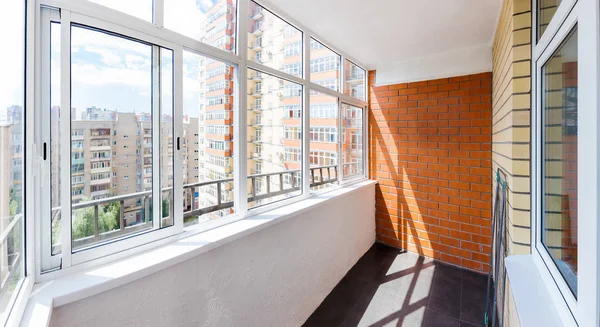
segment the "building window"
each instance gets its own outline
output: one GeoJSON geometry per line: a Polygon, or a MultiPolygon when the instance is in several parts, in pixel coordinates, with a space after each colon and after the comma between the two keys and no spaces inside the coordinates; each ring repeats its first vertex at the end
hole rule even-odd
{"type": "Polygon", "coordinates": [[[363,174],[364,165],[363,162],[363,152],[362,141],[358,142],[363,136],[363,109],[346,104],[342,104],[342,154],[342,173],[345,178],[363,174]]]}
{"type": "Polygon", "coordinates": [[[309,137],[310,141],[315,142],[337,143],[337,127],[311,127],[309,137]]]}
{"type": "Polygon", "coordinates": [[[310,68],[311,73],[317,73],[335,70],[339,71],[340,65],[340,57],[332,52],[324,57],[319,57],[312,59],[311,55],[310,68]]]}
{"type": "Polygon", "coordinates": [[[25,275],[24,265],[26,261],[24,249],[25,244],[24,233],[24,209],[25,181],[23,173],[25,169],[23,158],[28,159],[25,155],[24,133],[25,119],[24,87],[25,29],[25,1],[12,1],[2,5],[4,14],[0,23],[3,33],[3,39],[10,44],[11,50],[3,53],[3,60],[6,64],[6,68],[0,78],[3,82],[0,100],[0,182],[2,189],[0,203],[0,216],[2,220],[0,231],[3,236],[1,243],[2,252],[1,257],[1,277],[2,286],[0,290],[0,324],[6,324],[5,319],[11,312],[14,302],[14,297],[17,293],[25,275]]]}
{"type": "Polygon", "coordinates": [[[590,10],[585,1],[559,1],[541,0],[533,3],[533,34],[539,38],[532,43],[532,85],[531,200],[532,256],[541,263],[539,271],[558,311],[570,313],[561,317],[563,325],[597,325],[598,310],[597,301],[597,289],[588,285],[595,285],[599,276],[596,267],[599,249],[596,245],[598,240],[596,203],[598,195],[598,184],[592,176],[596,176],[599,169],[598,150],[596,135],[598,128],[597,112],[598,100],[596,89],[599,80],[597,51],[593,50],[598,46],[598,14],[590,10]],[[580,49],[590,49],[589,53],[580,49]]]}
{"type": "Polygon", "coordinates": [[[297,163],[301,161],[301,149],[297,148],[285,148],[284,152],[285,156],[285,161],[288,162],[297,163]]]}
{"type": "Polygon", "coordinates": [[[293,127],[295,126],[288,127],[286,126],[284,131],[284,135],[285,139],[292,140],[300,140],[301,138],[302,133],[300,127],[293,127]]]}
{"type": "Polygon", "coordinates": [[[347,95],[360,100],[365,100],[366,72],[361,68],[350,61],[346,59],[344,63],[344,78],[345,76],[344,84],[345,82],[344,93],[347,95]]]}
{"type": "Polygon", "coordinates": [[[579,114],[578,99],[578,87],[577,30],[575,29],[566,37],[561,45],[542,67],[541,112],[541,192],[542,196],[541,229],[541,242],[572,292],[577,296],[578,239],[577,235],[578,225],[578,170],[578,118],[579,114]]]}
{"type": "Polygon", "coordinates": [[[311,55],[310,66],[311,80],[317,81],[320,80],[324,80],[320,73],[328,71],[335,71],[334,74],[328,73],[327,76],[327,80],[323,82],[324,86],[336,91],[340,89],[340,82],[339,78],[340,74],[340,66],[341,56],[337,54],[330,49],[324,46],[319,42],[311,38],[311,55]],[[331,78],[332,75],[336,78],[331,78]]]}
{"type": "MultiPolygon", "coordinates": [[[[34,267],[38,276],[56,270],[71,270],[72,266],[110,256],[180,232],[182,228],[234,214],[238,207],[249,210],[280,201],[294,202],[306,190],[302,181],[308,174],[311,183],[324,181],[329,174],[314,165],[331,165],[334,182],[340,157],[340,114],[338,99],[311,91],[311,107],[305,108],[303,101],[307,91],[299,80],[304,78],[305,67],[312,67],[314,85],[321,85],[340,97],[340,56],[318,41],[311,40],[312,62],[303,57],[303,32],[251,1],[246,43],[236,46],[237,1],[196,1],[183,6],[174,0],[157,1],[139,0],[139,12],[130,11],[132,7],[107,0],[91,0],[147,21],[128,21],[124,15],[110,15],[111,11],[85,1],[70,8],[38,8],[35,24],[40,30],[40,40],[34,40],[40,58],[31,63],[40,74],[42,113],[35,112],[35,121],[48,122],[38,137],[49,146],[48,160],[44,162],[44,181],[35,180],[43,196],[35,196],[36,207],[44,208],[41,219],[34,224],[46,238],[36,244],[47,244],[41,249],[39,266],[34,267]],[[234,203],[234,154],[246,161],[247,171],[240,172],[260,195],[243,192],[249,206],[234,203]],[[270,74],[248,69],[248,79],[236,86],[239,69],[254,60],[273,69],[270,74]],[[247,121],[235,128],[233,110],[239,110],[238,93],[246,97],[247,121]],[[61,52],[65,42],[70,43],[70,76],[59,76],[64,69],[61,52]],[[199,41],[230,53],[215,50],[211,58],[200,56],[199,41]],[[73,11],[70,26],[61,26],[60,11],[73,11]],[[240,58],[234,53],[237,46],[248,47],[248,58],[240,58]],[[248,136],[243,144],[234,141],[240,132],[248,136]],[[182,209],[183,204],[184,220],[175,219],[182,209]],[[203,209],[219,206],[218,210],[207,213],[203,209]],[[72,97],[60,98],[67,88],[72,97]],[[306,155],[312,165],[302,165],[306,155]],[[166,42],[163,33],[175,36],[166,42]],[[98,17],[86,18],[96,9],[98,17]],[[249,177],[251,170],[263,176],[249,177]],[[178,59],[175,55],[178,50],[184,55],[178,59]]],[[[0,127],[11,126],[1,151],[8,151],[4,172],[11,197],[5,209],[14,214],[3,215],[12,219],[22,214],[26,157],[21,155],[26,148],[22,122],[24,110],[21,96],[5,110],[0,107],[0,127]]],[[[360,134],[349,132],[349,150],[362,148],[360,134]]],[[[11,47],[16,56],[9,62],[22,64],[24,47],[11,47]]],[[[13,89],[28,84],[18,76],[7,76],[13,89]]],[[[22,22],[7,25],[11,30],[24,25],[24,5],[22,22]]],[[[22,254],[21,247],[9,247],[9,252],[22,254]]]]}
{"type": "MultiPolygon", "coordinates": [[[[301,139],[302,123],[299,119],[291,123],[285,118],[301,118],[302,98],[302,85],[287,81],[265,73],[259,73],[249,68],[247,76],[257,76],[249,81],[249,88],[253,84],[282,86],[278,89],[262,87],[263,97],[273,100],[272,107],[262,111],[248,110],[248,163],[248,167],[261,167],[260,172],[264,175],[269,175],[269,179],[265,176],[248,179],[250,184],[258,185],[260,182],[263,187],[254,189],[256,194],[269,190],[279,189],[279,176],[285,176],[284,172],[293,171],[298,178],[302,179],[302,158],[301,139]],[[264,187],[270,182],[270,188],[264,187]],[[286,144],[286,142],[293,142],[296,144],[286,144]],[[283,89],[283,97],[280,95],[283,89]]],[[[249,200],[248,207],[253,208],[293,197],[301,194],[300,190],[288,188],[283,194],[269,197],[262,194],[260,200],[249,200]]],[[[252,95],[249,95],[248,101],[252,101],[252,95]]]]}
{"type": "Polygon", "coordinates": [[[164,27],[199,41],[229,52],[235,52],[235,47],[236,35],[234,27],[237,23],[236,11],[236,1],[231,2],[223,1],[214,1],[206,3],[198,2],[182,5],[178,0],[164,0],[164,27]]]}
{"type": "MultiPolygon", "coordinates": [[[[299,55],[303,52],[302,37],[302,33],[279,17],[262,7],[254,1],[250,1],[249,8],[250,13],[260,12],[261,13],[249,16],[248,33],[248,59],[257,62],[261,63],[271,68],[282,70],[280,63],[271,58],[281,56],[292,59],[295,54],[299,55]],[[269,38],[270,42],[275,41],[281,45],[274,47],[269,47],[268,58],[264,58],[260,53],[268,46],[265,38],[269,38]]],[[[298,77],[302,77],[302,56],[300,56],[295,63],[286,63],[283,67],[283,71],[298,77]]]]}

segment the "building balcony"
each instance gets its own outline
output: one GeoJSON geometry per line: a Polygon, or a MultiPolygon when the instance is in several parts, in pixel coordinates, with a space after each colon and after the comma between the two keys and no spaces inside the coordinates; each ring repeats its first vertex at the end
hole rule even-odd
{"type": "Polygon", "coordinates": [[[253,44],[249,46],[249,49],[253,51],[259,51],[263,49],[263,45],[262,42],[254,42],[253,44]]]}
{"type": "Polygon", "coordinates": [[[108,178],[94,180],[90,180],[90,185],[94,185],[105,184],[111,183],[112,179],[112,177],[108,177],[108,178]]]}
{"type": "Polygon", "coordinates": [[[262,10],[255,10],[252,16],[253,21],[254,20],[258,20],[262,18],[263,16],[262,10]]]}
{"type": "Polygon", "coordinates": [[[90,173],[96,173],[111,172],[112,170],[110,166],[106,167],[94,168],[90,168],[90,173]]]}
{"type": "Polygon", "coordinates": [[[258,89],[255,88],[251,89],[248,93],[248,95],[254,97],[258,97],[262,96],[261,90],[256,90],[258,89]]]}
{"type": "MultiPolygon", "coordinates": [[[[282,1],[265,12],[258,2],[200,1],[201,19],[191,34],[172,26],[156,28],[144,11],[119,13],[119,5],[98,6],[90,1],[15,1],[23,4],[7,10],[9,26],[36,26],[35,33],[23,33],[8,64],[28,68],[18,75],[6,70],[15,94],[46,95],[81,84],[81,68],[51,83],[47,77],[52,65],[45,52],[59,40],[74,62],[93,66],[103,59],[114,74],[91,74],[92,81],[74,92],[73,101],[58,101],[64,108],[33,108],[30,96],[0,114],[0,176],[6,184],[1,192],[0,237],[0,324],[10,326],[285,326],[296,327],[389,326],[521,327],[599,326],[598,226],[593,214],[600,188],[559,176],[583,168],[584,180],[600,168],[595,138],[553,150],[587,160],[580,166],[558,157],[539,161],[544,146],[535,99],[552,98],[552,107],[567,106],[564,116],[556,109],[556,124],[586,122],[580,130],[587,137],[597,130],[595,89],[600,78],[596,59],[600,33],[597,0],[555,1],[556,14],[540,24],[535,1],[387,1],[383,7],[363,0],[359,6],[325,6],[317,0],[304,0],[300,11],[295,1],[282,1]],[[539,232],[550,233],[550,243],[534,270],[547,269],[542,287],[507,276],[513,253],[530,257],[541,251],[539,232]],[[46,159],[49,140],[56,141],[57,117],[66,133],[84,133],[65,146],[86,146],[58,159],[56,150],[46,159]],[[54,123],[38,132],[7,121],[19,107],[27,121],[54,123]],[[531,204],[545,196],[539,188],[561,184],[552,195],[551,214],[531,204]],[[88,56],[95,50],[80,45],[102,39],[110,57],[88,56]],[[326,8],[333,22],[319,24],[306,15],[326,8]],[[552,69],[549,88],[529,82],[544,80],[544,66],[552,69]],[[26,5],[22,22],[12,23],[13,14],[26,5]],[[48,174],[72,170],[71,181],[48,174]],[[68,24],[47,24],[60,12],[68,24]],[[534,300],[517,300],[519,293],[533,293],[534,300]],[[513,323],[521,317],[534,317],[533,323],[513,323]],[[23,158],[11,157],[10,148],[21,151],[23,158]],[[576,316],[582,320],[568,325],[561,322],[576,316]],[[567,309],[553,310],[563,299],[567,309]],[[6,321],[14,311],[23,317],[6,321]],[[446,17],[433,21],[430,13],[446,17]],[[370,19],[355,20],[364,12],[370,19]]],[[[153,1],[147,9],[168,15],[179,2],[153,1]]],[[[547,138],[557,144],[578,134],[574,125],[547,138]]],[[[42,95],[42,107],[52,102],[42,95]]]]}
{"type": "Polygon", "coordinates": [[[92,146],[90,147],[90,151],[109,151],[111,150],[111,146],[110,145],[107,145],[103,146],[92,146]]]}
{"type": "Polygon", "coordinates": [[[111,193],[111,190],[109,189],[105,190],[101,190],[92,192],[90,192],[90,196],[93,198],[95,197],[99,197],[107,195],[111,193]]]}

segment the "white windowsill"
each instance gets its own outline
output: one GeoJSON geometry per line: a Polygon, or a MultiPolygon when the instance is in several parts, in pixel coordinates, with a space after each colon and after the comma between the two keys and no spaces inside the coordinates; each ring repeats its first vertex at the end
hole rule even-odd
{"type": "Polygon", "coordinates": [[[326,204],[330,201],[351,193],[366,186],[373,185],[376,181],[366,180],[354,184],[345,186],[326,192],[296,203],[241,220],[201,233],[185,238],[141,254],[86,271],[67,276],[43,283],[35,285],[21,321],[21,326],[48,326],[53,308],[57,307],[95,295],[134,281],[185,261],[196,256],[296,216],[307,211],[326,204]]]}
{"type": "Polygon", "coordinates": [[[572,317],[565,313],[565,308],[559,308],[558,304],[564,301],[561,296],[548,288],[556,285],[546,285],[545,279],[540,272],[532,254],[527,255],[514,255],[508,256],[505,260],[506,271],[513,296],[521,327],[535,327],[540,326],[551,327],[576,326],[572,321],[572,317]]]}

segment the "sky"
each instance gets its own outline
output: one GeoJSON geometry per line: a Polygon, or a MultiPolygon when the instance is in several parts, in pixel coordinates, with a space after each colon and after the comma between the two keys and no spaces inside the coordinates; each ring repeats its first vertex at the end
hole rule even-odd
{"type": "MultiPolygon", "coordinates": [[[[72,28],[71,47],[72,106],[77,109],[77,120],[86,108],[93,106],[123,112],[149,112],[151,108],[151,47],[145,44],[95,31],[78,27],[72,28]]],[[[165,27],[194,38],[200,39],[203,34],[204,13],[215,4],[218,0],[165,0],[165,27]]],[[[0,90],[0,118],[7,108],[12,105],[22,105],[23,86],[23,53],[18,51],[4,51],[0,53],[2,62],[11,62],[5,69],[0,90]]],[[[184,114],[198,116],[197,109],[199,105],[198,93],[200,89],[198,78],[200,56],[187,53],[184,56],[184,114]]],[[[56,23],[51,32],[51,105],[60,105],[60,26],[56,23]]],[[[146,20],[152,19],[152,0],[91,0],[146,20]]],[[[7,30],[15,30],[14,26],[23,25],[23,15],[14,14],[23,11],[20,1],[10,0],[0,13],[0,26],[7,30]]],[[[163,64],[162,78],[163,82],[164,98],[172,98],[172,64],[163,64]]],[[[12,49],[23,49],[23,35],[18,33],[5,33],[12,49]]],[[[163,52],[163,63],[167,58],[172,61],[172,52],[163,52]]],[[[170,105],[163,112],[172,112],[170,105]]]]}

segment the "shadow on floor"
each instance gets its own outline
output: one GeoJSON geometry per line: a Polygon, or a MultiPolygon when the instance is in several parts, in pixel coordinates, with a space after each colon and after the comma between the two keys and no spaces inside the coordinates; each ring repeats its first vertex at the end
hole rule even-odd
{"type": "Polygon", "coordinates": [[[305,323],[305,327],[354,326],[411,326],[443,327],[448,326],[465,327],[482,326],[485,303],[486,276],[424,258],[413,253],[405,252],[376,243],[346,275],[321,304],[305,323]]]}

